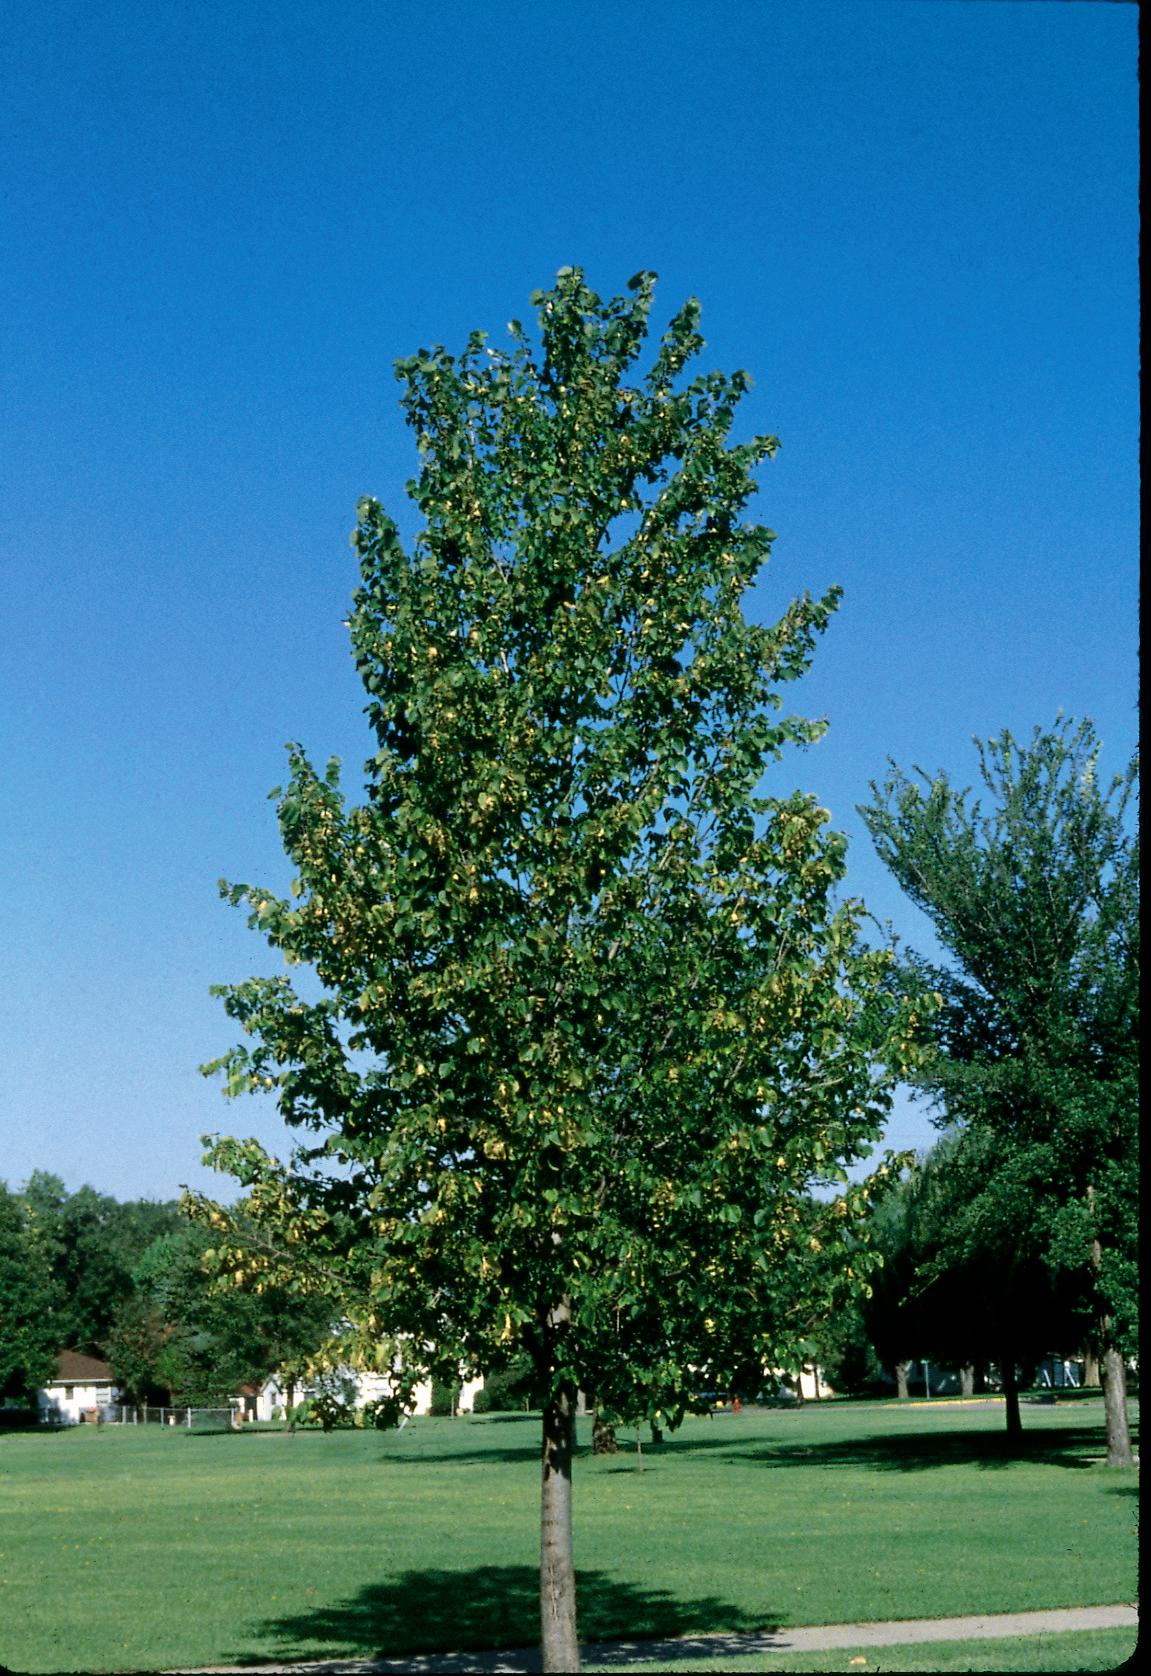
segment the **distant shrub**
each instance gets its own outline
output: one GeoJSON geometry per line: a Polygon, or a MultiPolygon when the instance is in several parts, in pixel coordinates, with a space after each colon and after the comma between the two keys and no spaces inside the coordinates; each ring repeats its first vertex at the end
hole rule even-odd
{"type": "Polygon", "coordinates": [[[405,1415],[399,1398],[395,1396],[387,1396],[366,1404],[356,1413],[356,1423],[365,1427],[383,1430],[398,1427],[405,1415]]]}
{"type": "Polygon", "coordinates": [[[486,1385],[474,1393],[472,1404],[472,1414],[478,1414],[493,1412],[493,1395],[486,1385]]]}
{"type": "Polygon", "coordinates": [[[534,1365],[529,1357],[523,1355],[513,1360],[507,1367],[485,1375],[484,1386],[477,1396],[485,1399],[483,1407],[473,1406],[473,1412],[511,1412],[539,1406],[535,1385],[534,1365]]]}
{"type": "Polygon", "coordinates": [[[820,1339],[820,1363],[825,1381],[837,1393],[855,1396],[878,1395],[884,1390],[884,1372],[869,1337],[866,1325],[858,1309],[848,1308],[823,1328],[820,1339]]]}
{"type": "Polygon", "coordinates": [[[355,1424],[355,1386],[353,1381],[345,1376],[329,1372],[322,1374],[317,1382],[317,1389],[301,1404],[300,1423],[307,1426],[319,1426],[326,1432],[355,1424]]]}
{"type": "Polygon", "coordinates": [[[459,1381],[448,1383],[433,1378],[431,1391],[430,1414],[437,1417],[449,1417],[456,1412],[462,1387],[459,1381]]]}

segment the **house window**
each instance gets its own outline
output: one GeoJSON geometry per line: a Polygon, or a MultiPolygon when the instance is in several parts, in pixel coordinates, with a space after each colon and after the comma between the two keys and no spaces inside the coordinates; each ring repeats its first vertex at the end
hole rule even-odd
{"type": "Polygon", "coordinates": [[[74,1396],[74,1386],[69,1384],[65,1386],[65,1400],[72,1400],[74,1396]]]}

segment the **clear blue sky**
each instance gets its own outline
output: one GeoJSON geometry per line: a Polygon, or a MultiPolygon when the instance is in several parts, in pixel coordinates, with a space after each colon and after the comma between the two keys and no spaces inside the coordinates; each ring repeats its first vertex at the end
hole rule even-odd
{"type": "MultiPolygon", "coordinates": [[[[497,333],[566,262],[611,293],[641,266],[660,271],[659,314],[698,294],[711,364],[753,372],[745,425],[783,438],[758,508],[780,537],[752,610],[776,614],[795,591],[843,583],[846,600],[795,703],[830,720],[830,735],[784,776],[817,792],[851,836],[851,886],[914,940],[921,927],[873,858],[854,809],[888,757],[969,774],[972,736],[1051,723],[1059,709],[1094,718],[1117,768],[1136,736],[1137,385],[1136,13],[1132,5],[961,0],[573,0],[551,7],[514,0],[323,0],[46,0],[8,13],[3,42],[3,442],[0,724],[7,782],[0,851],[6,937],[0,1176],[15,1185],[37,1166],[123,1197],[224,1182],[199,1167],[199,1132],[220,1127],[284,1143],[270,1105],[226,1102],[196,1069],[233,1039],[208,986],[276,965],[215,889],[218,876],[284,885],[269,789],[281,779],[286,739],[359,768],[368,744],[342,622],[356,575],[347,536],[363,492],[398,510],[415,458],[399,418],[391,361],[435,340],[457,348],[473,326],[497,333]]],[[[903,1112],[892,1129],[898,1145],[930,1136],[920,1114],[903,1112]]]]}

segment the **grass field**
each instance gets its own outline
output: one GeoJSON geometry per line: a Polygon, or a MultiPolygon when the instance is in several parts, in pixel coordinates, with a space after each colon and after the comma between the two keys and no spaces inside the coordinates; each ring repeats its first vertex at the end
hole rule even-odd
{"type": "MultiPolygon", "coordinates": [[[[884,1676],[907,1672],[945,1673],[950,1672],[1022,1672],[1117,1671],[1135,1650],[1136,1633],[1121,1629],[971,1641],[791,1654],[763,1654],[752,1657],[692,1661],[689,1676],[725,1676],[729,1673],[843,1673],[847,1676],[884,1676]]],[[[683,1663],[637,1663],[625,1667],[636,1676],[649,1672],[665,1672],[688,1676],[683,1663]]],[[[585,1665],[588,1676],[597,1671],[619,1673],[620,1665],[585,1665]]]]}
{"type": "MultiPolygon", "coordinates": [[[[533,1644],[537,1633],[536,1579],[538,1418],[525,1415],[414,1421],[399,1433],[214,1435],[112,1427],[0,1436],[0,1661],[22,1671],[101,1670],[533,1644]]],[[[582,1636],[587,1639],[1117,1603],[1134,1597],[1137,1473],[1104,1468],[1101,1407],[1086,1403],[1027,1410],[1027,1456],[1004,1455],[1001,1411],[949,1405],[906,1407],[833,1403],[692,1420],[639,1466],[634,1453],[576,1463],[576,1540],[582,1636]]],[[[893,1663],[896,1649],[869,1651],[867,1668],[952,1668],[893,1663]]]]}

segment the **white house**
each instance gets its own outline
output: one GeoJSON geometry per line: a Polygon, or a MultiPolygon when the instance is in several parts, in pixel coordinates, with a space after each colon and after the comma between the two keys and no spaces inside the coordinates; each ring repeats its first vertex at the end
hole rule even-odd
{"type": "Polygon", "coordinates": [[[100,1359],[70,1350],[63,1350],[58,1354],[55,1377],[38,1391],[37,1400],[43,1422],[74,1424],[96,1416],[101,1408],[119,1400],[120,1394],[115,1384],[111,1366],[100,1359]]]}
{"type": "MultiPolygon", "coordinates": [[[[246,1417],[268,1422],[284,1407],[286,1391],[282,1375],[273,1374],[257,1390],[247,1386],[240,1394],[241,1407],[246,1417]]],[[[388,1374],[367,1370],[335,1369],[335,1378],[348,1380],[354,1391],[354,1406],[360,1408],[390,1395],[393,1389],[392,1380],[388,1374]]],[[[430,1412],[432,1397],[431,1381],[425,1381],[416,1386],[410,1413],[418,1415],[430,1412]]],[[[463,1380],[457,1407],[459,1412],[471,1412],[476,1392],[482,1388],[483,1378],[463,1380]]],[[[304,1380],[293,1389],[293,1401],[298,1403],[319,1391],[319,1383],[304,1380]]]]}

